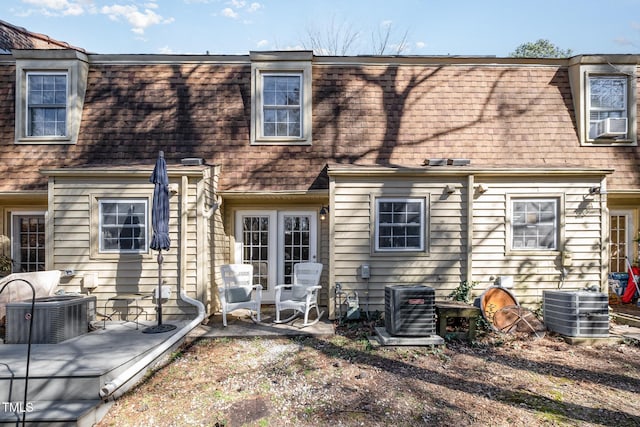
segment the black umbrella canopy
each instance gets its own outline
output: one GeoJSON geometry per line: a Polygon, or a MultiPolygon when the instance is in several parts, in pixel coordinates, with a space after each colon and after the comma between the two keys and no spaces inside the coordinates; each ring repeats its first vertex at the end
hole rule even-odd
{"type": "Polygon", "coordinates": [[[156,163],[154,170],[149,181],[155,184],[152,209],[152,222],[153,234],[150,246],[152,250],[168,250],[171,244],[169,234],[169,196],[167,167],[163,151],[160,151],[156,163]]]}
{"type": "Polygon", "coordinates": [[[170,217],[169,202],[168,177],[166,164],[163,151],[160,151],[154,170],[150,178],[150,182],[155,183],[152,210],[152,222],[153,234],[150,246],[151,249],[159,251],[157,256],[158,266],[158,277],[157,306],[158,321],[157,325],[145,329],[142,333],[160,333],[170,331],[176,328],[176,325],[162,324],[162,266],[163,260],[162,251],[170,249],[169,224],[169,215],[170,217]]]}

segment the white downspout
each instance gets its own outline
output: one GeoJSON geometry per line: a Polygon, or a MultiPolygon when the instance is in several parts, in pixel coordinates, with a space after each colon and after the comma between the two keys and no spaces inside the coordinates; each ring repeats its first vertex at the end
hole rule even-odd
{"type": "MultiPolygon", "coordinates": [[[[206,310],[204,305],[199,301],[188,296],[184,290],[184,285],[186,278],[186,256],[179,256],[180,268],[180,291],[179,295],[181,300],[196,307],[198,311],[197,317],[184,327],[174,334],[167,340],[163,342],[152,351],[133,365],[116,377],[104,385],[100,390],[99,395],[104,401],[116,391],[146,368],[156,359],[162,355],[202,322],[206,316],[206,310]]],[[[186,235],[188,214],[187,207],[187,188],[188,181],[186,176],[182,176],[181,203],[181,209],[182,215],[180,223],[180,247],[185,249],[187,237],[186,235]]]]}

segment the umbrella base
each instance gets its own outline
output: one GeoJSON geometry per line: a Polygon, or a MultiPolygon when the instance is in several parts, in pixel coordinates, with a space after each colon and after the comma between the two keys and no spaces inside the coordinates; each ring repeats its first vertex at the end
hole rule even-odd
{"type": "Polygon", "coordinates": [[[157,333],[162,333],[174,330],[178,327],[176,325],[168,324],[157,324],[159,325],[152,326],[147,328],[142,331],[142,333],[152,334],[157,333]]]}

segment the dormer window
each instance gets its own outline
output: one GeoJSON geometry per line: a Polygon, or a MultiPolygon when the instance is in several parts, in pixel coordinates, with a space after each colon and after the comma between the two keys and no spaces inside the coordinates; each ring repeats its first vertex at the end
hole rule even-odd
{"type": "Polygon", "coordinates": [[[627,125],[628,121],[627,108],[627,78],[622,76],[589,76],[589,96],[588,100],[589,104],[589,139],[606,138],[616,138],[625,139],[627,135],[627,125]]]}
{"type": "Polygon", "coordinates": [[[77,143],[88,76],[88,57],[82,53],[74,50],[17,50],[12,52],[16,60],[15,144],[73,144],[77,143]]]}
{"type": "Polygon", "coordinates": [[[251,144],[256,145],[276,144],[281,145],[309,145],[312,141],[311,63],[312,55],[311,51],[293,52],[252,52],[250,56],[252,63],[251,144]]]}
{"type": "Polygon", "coordinates": [[[622,145],[637,145],[637,140],[637,86],[636,82],[637,76],[636,65],[628,63],[628,58],[615,56],[578,56],[570,59],[569,68],[569,76],[574,106],[577,129],[580,144],[585,146],[622,145]]]}

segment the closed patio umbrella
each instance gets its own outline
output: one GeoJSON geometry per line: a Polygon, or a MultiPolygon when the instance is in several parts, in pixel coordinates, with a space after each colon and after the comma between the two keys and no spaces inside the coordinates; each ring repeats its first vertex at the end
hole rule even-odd
{"type": "Polygon", "coordinates": [[[170,214],[169,205],[169,196],[167,167],[163,151],[160,150],[154,170],[149,181],[155,184],[152,208],[152,220],[153,236],[150,244],[150,248],[158,251],[157,259],[158,267],[158,276],[157,311],[158,323],[154,326],[144,329],[142,333],[157,333],[166,332],[177,328],[175,325],[167,324],[162,324],[162,267],[163,259],[162,250],[168,251],[170,247],[169,227],[168,223],[170,214]]]}

